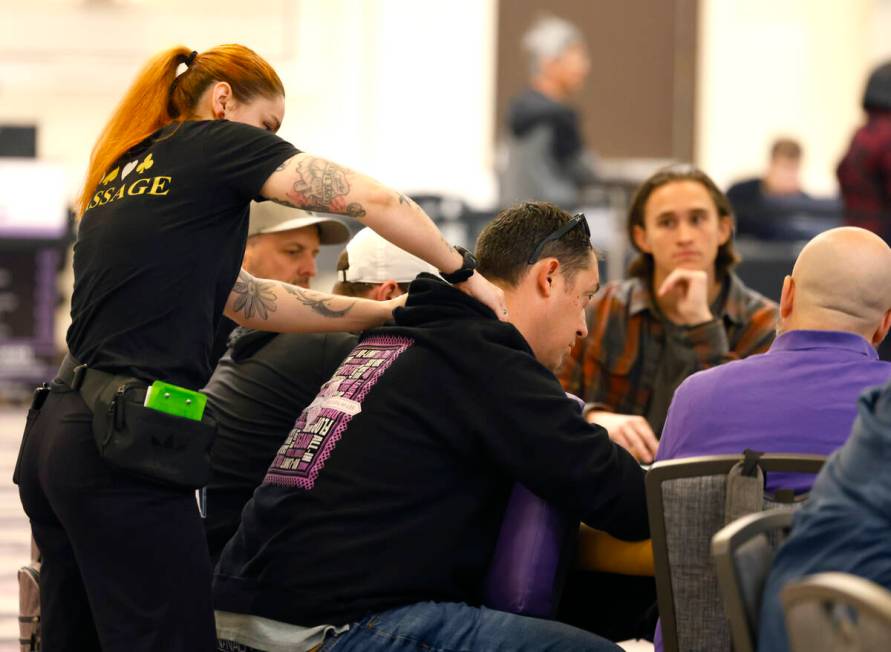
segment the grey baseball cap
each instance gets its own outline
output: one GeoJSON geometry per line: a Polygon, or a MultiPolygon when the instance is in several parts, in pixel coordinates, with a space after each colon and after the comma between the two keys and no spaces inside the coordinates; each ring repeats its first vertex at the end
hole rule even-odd
{"type": "Polygon", "coordinates": [[[319,228],[320,244],[340,244],[348,241],[350,237],[349,229],[344,223],[329,215],[307,211],[278,204],[271,201],[251,202],[248,236],[278,232],[302,228],[313,225],[319,228]]]}

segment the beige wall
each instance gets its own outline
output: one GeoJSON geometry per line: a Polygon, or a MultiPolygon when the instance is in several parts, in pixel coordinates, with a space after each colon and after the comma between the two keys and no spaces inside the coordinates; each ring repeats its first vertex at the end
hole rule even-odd
{"type": "MultiPolygon", "coordinates": [[[[37,123],[40,128],[39,155],[63,165],[67,175],[62,192],[73,198],[96,135],[126,85],[150,53],[180,42],[200,50],[221,42],[242,41],[270,59],[284,79],[288,93],[282,136],[303,148],[365,171],[404,190],[455,193],[482,207],[495,200],[493,161],[497,0],[108,0],[0,0],[0,122],[37,123]]],[[[722,184],[761,169],[770,140],[780,133],[800,137],[806,148],[805,181],[813,191],[835,192],[834,168],[861,116],[859,103],[865,76],[872,65],[891,54],[891,0],[700,0],[697,87],[696,160],[722,184]]]]}
{"type": "Polygon", "coordinates": [[[122,91],[148,55],[179,42],[200,50],[221,42],[243,42],[269,59],[283,77],[288,93],[283,136],[301,147],[355,166],[405,190],[462,191],[477,203],[488,201],[494,192],[490,171],[493,88],[495,0],[376,1],[366,0],[109,0],[0,0],[0,122],[39,123],[39,156],[61,162],[69,174],[67,193],[73,195],[83,172],[91,145],[122,91]]]}
{"type": "MultiPolygon", "coordinates": [[[[0,123],[36,123],[39,127],[38,156],[61,164],[67,174],[62,191],[70,199],[76,195],[95,138],[125,88],[147,58],[156,51],[180,43],[201,50],[223,42],[242,42],[269,59],[281,76],[287,89],[286,116],[280,135],[304,149],[359,169],[403,190],[460,194],[475,205],[487,206],[495,198],[491,148],[494,110],[495,0],[163,0],[0,0],[0,123]]],[[[67,308],[59,311],[59,341],[67,327],[67,308]]],[[[330,287],[331,278],[318,280],[319,289],[330,287]]],[[[70,273],[61,285],[70,288],[70,273]]]]}
{"type": "Polygon", "coordinates": [[[764,165],[771,140],[779,135],[790,135],[800,140],[805,148],[804,177],[806,187],[817,193],[836,193],[834,169],[861,118],[860,101],[867,72],[875,63],[891,53],[891,4],[886,0],[700,0],[699,93],[696,160],[722,185],[747,174],[758,173],[764,165]]]}

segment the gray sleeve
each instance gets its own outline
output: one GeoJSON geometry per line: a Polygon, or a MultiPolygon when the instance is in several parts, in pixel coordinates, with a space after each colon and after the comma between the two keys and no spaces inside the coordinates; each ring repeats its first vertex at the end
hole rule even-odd
{"type": "Polygon", "coordinates": [[[561,206],[575,206],[578,196],[578,188],[575,180],[554,158],[552,153],[553,129],[547,125],[541,125],[521,138],[512,137],[507,146],[506,165],[501,181],[501,200],[503,205],[525,200],[535,200],[548,201],[561,206]]]}

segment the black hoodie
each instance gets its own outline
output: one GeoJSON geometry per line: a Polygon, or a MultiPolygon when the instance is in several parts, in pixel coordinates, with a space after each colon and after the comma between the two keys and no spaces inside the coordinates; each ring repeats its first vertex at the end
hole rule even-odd
{"type": "Polygon", "coordinates": [[[241,527],[222,553],[214,584],[216,608],[305,626],[353,623],[368,614],[425,600],[478,603],[509,493],[515,480],[594,527],[628,539],[645,539],[648,530],[642,470],[629,454],[612,443],[603,429],[585,422],[552,373],[535,360],[526,341],[512,325],[498,321],[490,309],[431,276],[422,276],[413,283],[406,308],[396,311],[396,324],[368,332],[296,425],[243,515],[241,527]]]}

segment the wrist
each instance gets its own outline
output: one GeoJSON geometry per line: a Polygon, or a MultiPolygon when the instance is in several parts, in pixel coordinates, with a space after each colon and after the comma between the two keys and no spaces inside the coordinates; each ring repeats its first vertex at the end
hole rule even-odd
{"type": "Polygon", "coordinates": [[[682,317],[686,326],[694,326],[708,322],[713,320],[714,318],[710,310],[706,309],[704,310],[697,310],[686,314],[682,314],[682,317]]]}
{"type": "Polygon", "coordinates": [[[478,264],[476,259],[471,252],[459,246],[453,248],[462,258],[462,263],[458,268],[451,272],[447,272],[440,270],[440,276],[449,283],[453,284],[459,284],[467,281],[474,273],[478,264]]]}
{"type": "Polygon", "coordinates": [[[455,247],[450,245],[449,248],[449,261],[447,265],[439,269],[439,272],[449,274],[456,272],[461,269],[464,261],[463,256],[455,247]]]}

